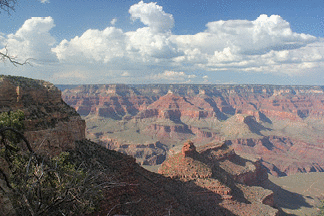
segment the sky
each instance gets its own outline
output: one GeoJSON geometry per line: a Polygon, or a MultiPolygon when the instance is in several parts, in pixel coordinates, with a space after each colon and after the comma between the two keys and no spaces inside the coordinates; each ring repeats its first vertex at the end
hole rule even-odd
{"type": "Polygon", "coordinates": [[[56,84],[87,84],[116,83],[139,84],[162,83],[220,84],[265,84],[288,85],[324,85],[324,0],[274,0],[270,1],[254,0],[241,1],[235,0],[162,0],[158,1],[104,0],[18,0],[15,10],[9,14],[3,11],[0,15],[0,52],[7,53],[18,61],[23,62],[27,59],[30,64],[16,67],[5,61],[0,63],[0,74],[20,76],[46,80],[56,84]]]}

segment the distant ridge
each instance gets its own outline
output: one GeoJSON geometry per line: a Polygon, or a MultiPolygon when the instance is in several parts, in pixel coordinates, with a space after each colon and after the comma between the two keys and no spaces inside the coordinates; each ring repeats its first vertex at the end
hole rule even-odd
{"type": "Polygon", "coordinates": [[[154,89],[159,88],[164,92],[168,92],[168,90],[172,90],[181,93],[181,89],[192,89],[195,93],[199,93],[199,89],[205,89],[209,90],[216,89],[228,89],[226,90],[232,89],[238,91],[246,92],[251,90],[255,92],[262,90],[266,90],[270,93],[271,91],[283,89],[297,90],[315,90],[324,91],[324,86],[320,85],[285,85],[263,84],[58,84],[54,86],[57,86],[62,92],[66,89],[72,89],[78,86],[96,86],[99,88],[103,86],[113,86],[111,85],[120,86],[127,86],[130,88],[134,88],[141,92],[145,89],[154,89]]]}

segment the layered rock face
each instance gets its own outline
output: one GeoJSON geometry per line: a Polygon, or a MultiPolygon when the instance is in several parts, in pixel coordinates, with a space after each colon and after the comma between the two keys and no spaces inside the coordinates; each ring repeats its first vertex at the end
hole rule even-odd
{"type": "Polygon", "coordinates": [[[81,119],[78,113],[71,107],[66,104],[61,98],[61,91],[57,89],[54,85],[48,82],[20,77],[4,76],[0,76],[0,112],[14,111],[19,109],[23,111],[25,115],[25,135],[35,151],[42,152],[47,154],[56,155],[62,151],[73,148],[75,140],[80,140],[85,138],[85,121],[81,119]]]}
{"type": "Polygon", "coordinates": [[[274,204],[273,192],[258,186],[256,186],[267,180],[267,171],[261,166],[259,161],[253,161],[242,158],[235,154],[234,150],[230,148],[224,143],[213,143],[199,148],[198,151],[192,142],[188,140],[184,145],[181,152],[170,157],[161,165],[159,172],[165,176],[185,182],[188,188],[194,196],[198,197],[207,205],[213,206],[216,202],[222,207],[237,215],[279,215],[278,209],[273,208],[274,204]]]}
{"type": "MultiPolygon", "coordinates": [[[[257,155],[262,163],[269,169],[269,173],[276,175],[287,175],[299,172],[324,171],[323,159],[316,160],[323,150],[324,135],[321,131],[324,127],[324,94],[322,86],[285,86],[263,85],[83,85],[78,87],[63,90],[63,99],[77,110],[86,119],[88,127],[87,131],[88,137],[114,149],[119,149],[111,143],[128,144],[153,144],[159,142],[166,146],[172,152],[180,152],[179,146],[185,141],[189,139],[200,145],[215,141],[231,140],[227,144],[233,144],[233,148],[240,154],[248,154],[257,155]],[[256,143],[253,147],[236,143],[246,140],[252,140],[256,143]],[[287,138],[284,142],[276,142],[273,137],[287,138]],[[279,160],[275,155],[281,155],[279,160]],[[278,147],[270,147],[280,144],[278,147]]],[[[138,155],[134,149],[127,152],[132,155],[138,155]]],[[[147,152],[153,150],[148,148],[147,152]]]]}
{"type": "Polygon", "coordinates": [[[147,105],[152,103],[157,98],[153,97],[142,96],[136,90],[126,85],[83,85],[70,90],[66,89],[63,93],[63,99],[71,106],[75,108],[80,115],[96,114],[96,115],[104,117],[110,117],[116,119],[120,119],[128,115],[132,116],[137,114],[141,110],[145,109],[147,105]]]}
{"type": "Polygon", "coordinates": [[[104,146],[109,149],[112,149],[121,153],[122,153],[133,156],[136,160],[136,162],[142,165],[155,165],[160,164],[166,159],[167,153],[167,147],[162,144],[159,142],[148,144],[122,144],[115,141],[110,140],[110,142],[106,143],[104,146]]]}
{"type": "Polygon", "coordinates": [[[268,170],[272,175],[277,176],[283,176],[297,173],[298,172],[324,172],[324,162],[322,158],[324,154],[324,150],[323,146],[315,145],[310,144],[302,141],[296,140],[291,139],[286,137],[270,136],[266,136],[260,139],[243,139],[227,140],[225,144],[230,145],[240,154],[243,155],[254,155],[258,157],[262,158],[262,163],[268,170]]]}
{"type": "MultiPolygon", "coordinates": [[[[99,112],[101,107],[111,108],[105,110],[101,110],[101,114],[105,113],[109,115],[113,112],[118,115],[122,116],[128,113],[133,114],[146,109],[146,107],[161,97],[171,94],[178,95],[186,98],[185,102],[180,98],[170,100],[177,100],[181,103],[190,102],[185,106],[190,111],[181,114],[193,117],[209,117],[215,114],[227,113],[228,114],[240,113],[253,114],[260,118],[260,113],[268,117],[273,117],[281,119],[285,118],[293,120],[298,120],[310,117],[323,117],[324,113],[322,106],[324,95],[322,86],[285,86],[263,85],[84,85],[73,89],[66,89],[63,93],[64,100],[69,104],[75,107],[80,113],[87,114],[91,112],[99,112]]],[[[169,107],[161,101],[148,109],[158,106],[169,109],[173,109],[178,108],[175,103],[169,107]]]]}

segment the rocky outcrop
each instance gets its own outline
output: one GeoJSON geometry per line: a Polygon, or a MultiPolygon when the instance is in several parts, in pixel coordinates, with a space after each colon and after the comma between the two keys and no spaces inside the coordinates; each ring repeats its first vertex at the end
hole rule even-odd
{"type": "Polygon", "coordinates": [[[35,80],[21,77],[5,76],[0,76],[0,112],[13,111],[20,109],[25,113],[25,135],[31,144],[35,151],[42,152],[47,154],[56,155],[62,151],[74,148],[74,140],[80,140],[85,138],[85,123],[74,109],[66,104],[61,98],[61,91],[57,89],[54,85],[48,82],[40,80],[35,80]]]}
{"type": "MultiPolygon", "coordinates": [[[[249,187],[238,183],[228,184],[212,175],[214,171],[205,162],[194,160],[190,157],[186,157],[180,152],[177,157],[169,158],[169,164],[178,166],[179,178],[173,177],[178,174],[170,172],[172,178],[147,171],[138,165],[132,157],[105,148],[87,140],[81,142],[77,142],[75,151],[70,151],[71,155],[81,161],[83,165],[91,167],[94,172],[99,168],[100,172],[105,172],[109,179],[110,187],[103,195],[105,199],[101,202],[100,211],[96,215],[161,215],[185,215],[183,216],[195,215],[277,215],[278,210],[262,202],[269,204],[267,200],[272,191],[254,186],[249,187]],[[192,168],[200,174],[195,176],[192,168]]],[[[226,176],[226,171],[221,173],[226,176]]]]}
{"type": "Polygon", "coordinates": [[[190,190],[192,195],[198,197],[206,204],[213,205],[212,203],[219,203],[219,205],[229,210],[236,215],[279,215],[278,210],[274,208],[274,203],[273,192],[258,186],[251,185],[259,185],[267,179],[267,173],[258,160],[253,161],[242,158],[235,154],[234,150],[230,148],[224,143],[214,143],[200,147],[198,152],[191,141],[184,142],[184,144],[181,152],[170,157],[160,166],[159,173],[164,175],[173,179],[178,179],[187,183],[188,190],[190,190]]]}
{"type": "Polygon", "coordinates": [[[185,142],[182,148],[181,152],[184,157],[190,157],[194,158],[198,153],[196,150],[196,148],[193,143],[194,142],[188,141],[186,142],[185,142]]]}
{"type": "MultiPolygon", "coordinates": [[[[279,211],[271,207],[271,191],[254,186],[247,186],[243,184],[258,184],[262,179],[255,180],[253,173],[258,172],[257,162],[239,158],[232,149],[223,144],[196,149],[193,144],[189,142],[184,146],[183,151],[166,161],[162,167],[166,167],[169,177],[165,177],[145,170],[137,164],[134,158],[118,152],[109,150],[89,141],[85,140],[75,143],[74,140],[83,139],[85,126],[84,122],[73,109],[66,105],[60,98],[60,91],[50,83],[18,77],[1,77],[0,83],[1,97],[0,105],[1,111],[7,111],[21,109],[25,114],[26,135],[36,151],[55,155],[64,150],[68,150],[71,156],[81,161],[84,166],[88,166],[93,171],[104,172],[111,183],[109,191],[102,194],[105,198],[101,205],[99,214],[106,215],[111,213],[115,215],[212,215],[276,215],[279,211]],[[230,173],[229,170],[240,171],[230,173]],[[235,164],[236,168],[230,169],[235,164]],[[241,159],[245,163],[239,163],[241,159]],[[243,173],[244,177],[239,175],[243,173]]],[[[101,111],[85,103],[82,109],[84,113],[91,112],[98,118],[107,117],[123,121],[123,125],[149,106],[144,101],[159,100],[151,95],[151,99],[140,96],[139,92],[125,86],[116,85],[105,89],[106,94],[115,95],[108,100],[115,102],[103,104],[101,111]],[[144,102],[138,106],[130,106],[123,104],[131,97],[137,99],[142,98],[144,102]]],[[[145,156],[147,164],[158,164],[162,159],[158,155],[164,155],[167,149],[163,144],[156,142],[152,144],[129,144],[121,143],[116,146],[109,146],[125,153],[145,156]]],[[[182,119],[183,116],[192,118],[192,114],[182,115],[181,110],[171,108],[159,114],[159,118],[163,118],[164,122],[186,126],[182,119]]],[[[7,198],[0,192],[0,203],[6,203],[5,208],[1,207],[1,211],[9,215],[13,212],[7,198]]],[[[189,94],[195,94],[196,90],[182,88],[180,92],[185,91],[189,94]]],[[[88,91],[94,95],[98,89],[89,86],[88,91]]],[[[220,119],[222,109],[212,109],[220,119]]],[[[210,114],[200,114],[193,119],[203,119],[210,114]]],[[[179,128],[174,130],[175,134],[187,134],[179,128]]],[[[200,91],[200,95],[207,95],[209,91],[200,91]]],[[[5,192],[5,186],[0,180],[0,185],[5,192]]],[[[6,171],[5,164],[1,164],[2,169],[6,171]]]]}
{"type": "MultiPolygon", "coordinates": [[[[85,138],[85,123],[76,111],[65,103],[61,98],[61,92],[52,84],[48,82],[40,80],[35,80],[21,77],[7,76],[0,75],[0,112],[6,112],[20,110],[24,112],[25,118],[24,122],[25,130],[24,134],[34,151],[40,154],[46,154],[52,156],[56,155],[63,151],[74,149],[76,140],[80,140],[85,138]]],[[[0,157],[0,165],[1,169],[0,180],[0,209],[1,215],[17,215],[10,200],[12,193],[5,180],[10,176],[10,170],[8,165],[5,160],[0,157]]]]}
{"type": "MultiPolygon", "coordinates": [[[[177,122],[179,122],[181,117],[185,117],[186,116],[192,118],[201,118],[212,117],[213,115],[213,110],[210,106],[207,102],[199,104],[202,105],[208,106],[206,110],[200,107],[195,105],[192,102],[194,101],[189,101],[185,98],[171,92],[169,92],[169,93],[161,97],[156,101],[147,107],[147,110],[158,110],[159,112],[157,117],[163,119],[168,119],[177,122]]],[[[198,99],[197,97],[196,100],[198,99]]]]}
{"type": "Polygon", "coordinates": [[[132,116],[137,119],[152,118],[169,119],[175,121],[180,121],[180,118],[186,117],[200,119],[215,117],[218,119],[223,120],[236,113],[250,115],[255,117],[257,121],[269,122],[271,118],[281,120],[300,121],[306,118],[323,118],[324,114],[323,105],[324,97],[323,88],[318,86],[283,86],[261,85],[135,85],[131,86],[125,85],[84,85],[73,89],[66,89],[63,93],[63,98],[67,103],[75,108],[82,115],[94,114],[100,116],[120,119],[126,116],[132,116]]]}
{"type": "Polygon", "coordinates": [[[268,178],[267,175],[267,170],[262,166],[260,158],[250,157],[243,158],[235,153],[233,148],[228,146],[226,142],[222,142],[214,144],[213,143],[199,148],[199,154],[210,166],[215,167],[216,163],[216,170],[221,171],[225,171],[229,175],[237,182],[247,185],[258,185],[268,178]]]}
{"type": "Polygon", "coordinates": [[[105,117],[109,117],[115,119],[121,119],[125,116],[129,115],[133,116],[142,110],[143,110],[156,99],[156,97],[144,96],[140,95],[138,91],[130,86],[124,85],[83,85],[77,87],[73,89],[66,89],[63,93],[63,99],[70,105],[75,108],[80,115],[95,115],[105,117]]]}

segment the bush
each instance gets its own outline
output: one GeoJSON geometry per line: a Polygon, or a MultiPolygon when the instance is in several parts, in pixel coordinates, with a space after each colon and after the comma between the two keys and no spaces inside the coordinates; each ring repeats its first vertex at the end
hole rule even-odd
{"type": "Polygon", "coordinates": [[[80,164],[76,165],[68,152],[62,152],[59,156],[52,158],[35,153],[31,148],[28,142],[21,133],[24,127],[23,122],[24,116],[22,111],[15,111],[17,112],[0,113],[0,129],[1,143],[0,156],[7,166],[0,167],[1,174],[12,192],[10,195],[11,202],[15,210],[18,215],[78,215],[92,212],[97,208],[102,196],[99,177],[93,174],[80,164]],[[27,150],[23,144],[27,145],[27,150]]]}

